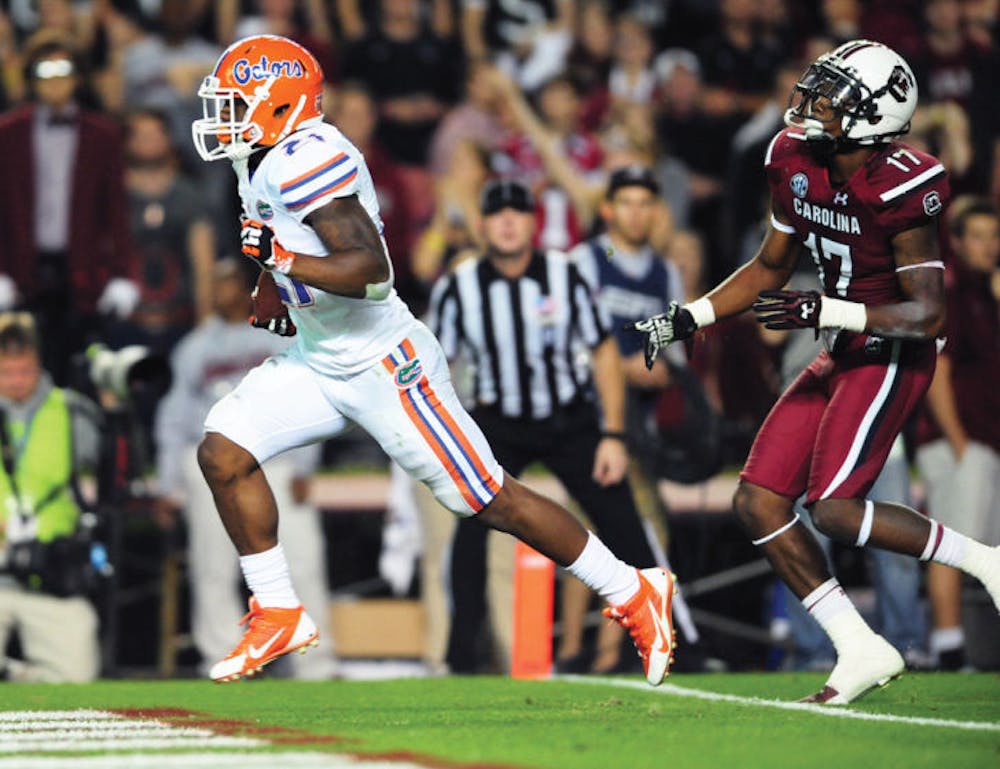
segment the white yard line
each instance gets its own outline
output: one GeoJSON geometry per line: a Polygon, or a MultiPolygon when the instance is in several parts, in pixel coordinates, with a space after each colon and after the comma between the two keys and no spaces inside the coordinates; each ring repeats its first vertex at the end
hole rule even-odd
{"type": "Polygon", "coordinates": [[[111,729],[96,730],[71,728],[49,731],[13,731],[0,729],[0,741],[3,745],[12,744],[31,744],[35,743],[43,745],[51,743],[100,741],[116,738],[126,738],[132,740],[150,738],[162,739],[197,738],[209,739],[218,736],[208,728],[175,728],[130,724],[111,729]]]}
{"type": "Polygon", "coordinates": [[[590,676],[563,675],[554,677],[552,680],[645,691],[652,694],[677,696],[712,701],[721,701],[744,705],[810,713],[827,717],[862,721],[885,722],[976,731],[1000,732],[1000,722],[966,721],[865,712],[838,706],[829,706],[807,703],[790,702],[720,693],[688,688],[666,683],[654,688],[643,682],[590,676]]]}
{"type": "Polygon", "coordinates": [[[408,762],[368,760],[347,755],[315,753],[214,753],[159,754],[73,757],[38,757],[0,758],[0,769],[242,769],[273,769],[279,765],[285,769],[427,769],[419,765],[408,762]]]}
{"type": "Polygon", "coordinates": [[[94,710],[71,710],[37,711],[31,710],[29,711],[22,711],[0,712],[0,724],[7,722],[18,722],[28,720],[34,722],[58,720],[70,720],[74,721],[89,720],[106,720],[123,719],[122,715],[108,711],[94,710]]]}
{"type": "Polygon", "coordinates": [[[52,752],[115,751],[114,752],[156,749],[171,749],[251,747],[267,745],[267,741],[250,738],[221,736],[201,737],[172,737],[166,736],[132,739],[128,738],[96,739],[82,738],[53,741],[42,744],[16,737],[5,739],[0,745],[0,754],[52,752]]]}
{"type": "Polygon", "coordinates": [[[234,769],[271,769],[279,765],[285,769],[428,769],[413,762],[367,759],[358,756],[312,752],[247,753],[245,749],[269,745],[266,739],[215,734],[210,728],[178,726],[154,718],[134,717],[108,711],[86,710],[65,710],[61,711],[17,711],[0,713],[0,769],[234,769]],[[99,750],[110,752],[103,755],[37,755],[41,753],[91,753],[99,750]]]}
{"type": "MultiPolygon", "coordinates": [[[[112,731],[130,727],[136,721],[128,721],[116,719],[78,719],[67,717],[61,720],[43,720],[35,722],[29,717],[23,714],[22,720],[0,722],[0,735],[14,733],[74,730],[99,731],[112,731]]],[[[145,729],[160,729],[164,730],[175,728],[173,725],[154,720],[143,720],[140,725],[145,729]]]]}

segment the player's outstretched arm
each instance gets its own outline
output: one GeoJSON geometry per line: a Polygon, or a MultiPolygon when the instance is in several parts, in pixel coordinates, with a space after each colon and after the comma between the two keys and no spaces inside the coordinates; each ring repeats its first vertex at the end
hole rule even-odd
{"type": "Polygon", "coordinates": [[[278,271],[303,283],[333,294],[355,298],[385,298],[391,288],[391,271],[388,257],[372,221],[356,196],[352,195],[334,199],[306,216],[304,221],[313,228],[328,252],[328,256],[313,256],[287,250],[277,241],[269,227],[260,222],[244,220],[242,231],[243,253],[256,261],[265,269],[278,271]]]}
{"type": "Polygon", "coordinates": [[[645,366],[651,370],[661,349],[674,341],[690,338],[697,329],[711,324],[720,319],[735,315],[751,307],[761,292],[777,288],[785,284],[795,268],[802,248],[791,226],[782,222],[783,214],[777,201],[771,201],[771,225],[757,253],[752,260],[735,271],[722,283],[703,297],[682,306],[675,302],[663,313],[633,324],[632,328],[645,336],[645,366]]]}
{"type": "Polygon", "coordinates": [[[899,233],[892,240],[897,275],[904,300],[898,303],[866,307],[866,331],[896,338],[927,339],[936,337],[944,328],[945,314],[944,269],[939,256],[937,224],[933,222],[926,225],[899,233]]]}

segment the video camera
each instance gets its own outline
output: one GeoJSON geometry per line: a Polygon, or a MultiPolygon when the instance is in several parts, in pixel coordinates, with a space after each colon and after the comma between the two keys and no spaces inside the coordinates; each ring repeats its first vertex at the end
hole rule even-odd
{"type": "Polygon", "coordinates": [[[112,393],[119,402],[132,402],[152,396],[157,398],[168,390],[171,382],[171,370],[167,359],[142,345],[130,345],[114,351],[101,344],[93,344],[87,349],[86,356],[89,363],[88,372],[90,380],[98,390],[112,393]]]}

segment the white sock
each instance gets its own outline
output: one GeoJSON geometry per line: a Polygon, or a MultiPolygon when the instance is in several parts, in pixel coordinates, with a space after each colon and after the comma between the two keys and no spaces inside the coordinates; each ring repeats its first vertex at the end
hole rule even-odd
{"type": "Polygon", "coordinates": [[[969,538],[947,527],[935,520],[931,520],[931,526],[926,546],[919,560],[926,561],[930,560],[956,568],[962,568],[961,564],[971,546],[978,544],[969,538]]]}
{"type": "Polygon", "coordinates": [[[619,606],[627,602],[639,589],[639,581],[636,569],[623,562],[614,555],[593,532],[588,532],[588,540],[583,550],[576,560],[567,567],[568,571],[614,606],[619,606]]]}
{"type": "Polygon", "coordinates": [[[292,584],[282,545],[278,543],[275,547],[263,552],[240,557],[240,564],[247,585],[262,607],[281,608],[295,608],[302,605],[292,584]]]}
{"type": "Polygon", "coordinates": [[[802,600],[802,604],[820,625],[830,638],[839,655],[843,648],[864,635],[873,633],[852,604],[836,578],[831,578],[819,586],[802,600]]]}
{"type": "Polygon", "coordinates": [[[936,628],[930,633],[929,642],[929,651],[936,655],[940,653],[962,648],[965,644],[963,627],[957,626],[946,628],[936,628]]]}

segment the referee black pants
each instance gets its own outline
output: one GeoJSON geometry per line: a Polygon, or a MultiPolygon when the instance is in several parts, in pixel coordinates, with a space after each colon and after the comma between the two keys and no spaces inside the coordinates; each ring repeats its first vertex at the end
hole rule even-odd
{"type": "MultiPolygon", "coordinates": [[[[615,555],[630,564],[643,568],[655,565],[655,558],[626,480],[603,488],[592,477],[595,454],[600,435],[594,404],[582,403],[565,410],[558,419],[526,420],[504,418],[492,410],[479,409],[472,412],[473,417],[483,431],[505,473],[517,477],[534,462],[540,463],[557,477],[597,529],[598,534],[615,555]]],[[[452,544],[451,560],[452,620],[446,660],[454,673],[474,673],[478,668],[477,639],[486,615],[486,556],[488,529],[475,517],[459,519],[452,544]]]]}

